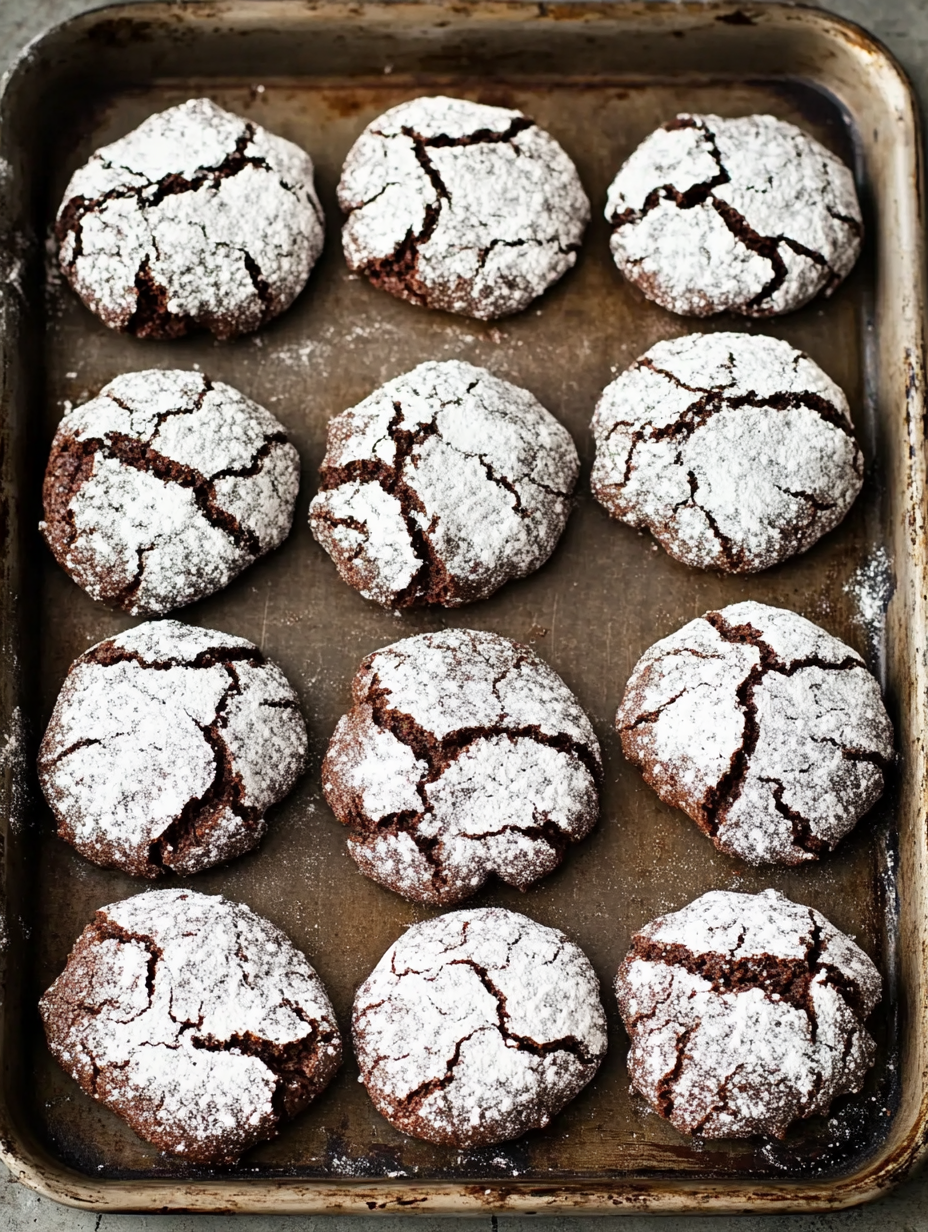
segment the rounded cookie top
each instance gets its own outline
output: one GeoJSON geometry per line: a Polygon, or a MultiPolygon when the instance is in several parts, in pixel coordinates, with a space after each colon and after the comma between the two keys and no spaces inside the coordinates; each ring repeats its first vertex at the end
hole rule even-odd
{"type": "Polygon", "coordinates": [[[864,466],[844,393],[812,360],[783,341],[765,336],[723,332],[691,335],[657,343],[603,391],[591,423],[597,449],[591,480],[594,497],[617,519],[650,530],[670,555],[690,566],[734,572],[757,572],[808,548],[842,520],[862,487],[864,466]]]}
{"type": "Polygon", "coordinates": [[[38,767],[41,786],[58,823],[58,834],[90,861],[152,879],[167,871],[188,875],[253,849],[268,828],[264,812],[288,793],[305,768],[308,738],[296,695],[281,671],[245,639],[168,620],[142,625],[92,647],[71,664],[40,748],[38,767]]]}
{"type": "Polygon", "coordinates": [[[452,904],[474,894],[491,874],[523,890],[561,863],[568,845],[583,838],[596,822],[601,764],[600,747],[587,716],[560,677],[528,648],[492,633],[455,629],[408,638],[367,656],[353,682],[354,708],[338,722],[323,764],[323,791],[332,810],[350,830],[348,849],[364,874],[416,902],[452,904]]]}
{"type": "Polygon", "coordinates": [[[782,1137],[793,1120],[826,1113],[836,1096],[859,1091],[875,1056],[875,1044],[863,1024],[881,996],[881,977],[867,954],[816,910],[792,902],[773,889],[755,895],[712,890],[679,911],[654,919],[632,938],[632,947],[618,970],[615,987],[621,1015],[632,1041],[628,1061],[633,1086],[681,1132],[712,1138],[748,1137],[757,1133],[782,1137]]]}
{"type": "Polygon", "coordinates": [[[608,191],[605,215],[612,229],[611,248],[617,267],[651,299],[671,312],[703,317],[727,310],[761,318],[797,309],[821,291],[829,295],[854,266],[862,241],[862,218],[851,170],[838,158],[796,126],[766,114],[727,119],[713,115],[681,114],[648,136],[623,165],[608,191]]]}
{"type": "Polygon", "coordinates": [[[435,1143],[465,1147],[505,1141],[545,1125],[592,1079],[607,1049],[606,1024],[597,978],[585,954],[558,930],[545,927],[520,914],[498,908],[459,911],[413,925],[385,954],[356,994],[352,1022],[353,1040],[363,1081],[377,1109],[400,1131],[435,1143]]]}
{"type": "Polygon", "coordinates": [[[342,236],[347,265],[393,295],[423,306],[489,319],[518,312],[573,266],[591,209],[573,163],[555,140],[520,112],[447,97],[422,97],[394,107],[368,125],[348,154],[338,188],[339,203],[347,216],[342,236]]]}
{"type": "Polygon", "coordinates": [[[58,213],[56,227],[61,269],[81,299],[107,326],[142,337],[173,338],[204,327],[223,339],[253,330],[288,307],[301,291],[323,246],[323,215],[313,185],[313,161],[297,146],[201,97],[151,116],[125,137],[100,149],[71,177],[58,213]]]}
{"type": "Polygon", "coordinates": [[[87,1093],[124,1119],[136,1133],[160,1149],[202,1164],[231,1164],[253,1144],[275,1137],[281,1123],[306,1107],[328,1084],[341,1063],[342,1043],[332,1006],[316,971],[280,930],[244,905],[221,898],[176,889],[147,892],[100,909],[75,943],[63,972],[45,993],[39,1005],[51,1054],[87,1093]]]}
{"type": "Polygon", "coordinates": [[[833,849],[884,792],[884,776],[893,761],[893,731],[876,681],[855,651],[796,613],[750,601],[706,613],[650,647],[633,670],[615,720],[624,751],[663,801],[686,812],[721,850],[756,864],[772,862],[792,865],[812,860],[833,849]]]}
{"type": "Polygon", "coordinates": [[[43,486],[44,520],[39,527],[59,564],[91,596],[137,615],[160,614],[193,602],[220,589],[257,558],[278,546],[290,531],[299,483],[300,461],[281,424],[269,412],[233,388],[196,372],[157,369],[125,374],[108,383],[96,398],[64,415],[53,441],[43,486]]]}
{"type": "Polygon", "coordinates": [[[326,454],[321,467],[322,488],[310,505],[312,533],[334,561],[343,579],[367,598],[394,608],[436,603],[450,608],[488,596],[509,580],[525,576],[540,567],[552,553],[566,523],[580,462],[569,432],[527,391],[463,361],[428,362],[385,384],[358,405],[334,417],[329,424],[326,454]]]}

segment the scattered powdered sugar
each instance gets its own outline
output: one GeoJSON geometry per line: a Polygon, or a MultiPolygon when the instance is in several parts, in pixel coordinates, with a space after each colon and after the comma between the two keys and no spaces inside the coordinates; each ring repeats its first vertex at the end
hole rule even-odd
{"type": "Polygon", "coordinates": [[[348,266],[398,297],[433,308],[489,319],[518,312],[573,266],[591,210],[573,163],[556,141],[520,112],[442,96],[415,99],[394,107],[368,125],[347,156],[338,190],[339,203],[348,216],[343,229],[343,245],[348,266]]]}
{"type": "Polygon", "coordinates": [[[886,611],[895,587],[891,560],[885,548],[880,546],[858,567],[843,590],[854,599],[856,607],[855,620],[866,630],[871,647],[877,651],[883,635],[886,611]]]}
{"type": "Polygon", "coordinates": [[[299,483],[300,461],[281,424],[266,410],[227,384],[213,382],[199,372],[153,369],[121,375],[109,383],[95,399],[66,413],[59,425],[52,447],[44,485],[45,520],[39,526],[61,566],[93,597],[121,606],[133,614],[159,614],[190,603],[223,587],[253,560],[278,546],[290,531],[299,483]]]}
{"type": "Polygon", "coordinates": [[[647,527],[671,555],[691,566],[737,572],[756,572],[807,549],[842,520],[862,486],[863,464],[844,393],[813,361],[781,339],[720,331],[659,342],[604,390],[591,423],[597,447],[591,482],[594,495],[613,516],[636,527],[647,527]]]}
{"type": "Polygon", "coordinates": [[[653,921],[637,934],[615,980],[619,1008],[631,1039],[629,1066],[634,1087],[681,1131],[711,1137],[746,1137],[759,1132],[782,1137],[792,1120],[826,1112],[836,1095],[859,1091],[876,1049],[863,1023],[880,998],[882,979],[867,954],[813,909],[795,904],[771,888],[756,895],[713,890],[681,910],[653,921]]]}
{"type": "Polygon", "coordinates": [[[144,624],[89,649],[73,664],[64,683],[40,749],[38,775],[62,836],[88,859],[141,876],[156,877],[166,870],[188,875],[254,848],[266,831],[265,811],[288,793],[306,765],[307,734],[296,696],[282,672],[246,640],[168,620],[144,624]]]}
{"type": "Polygon", "coordinates": [[[408,638],[371,655],[363,663],[353,684],[354,709],[339,721],[323,764],[323,791],[338,819],[351,828],[348,849],[365,875],[416,901],[450,904],[473,894],[491,874],[524,889],[560,864],[567,846],[585,837],[597,819],[601,756],[598,741],[580,704],[557,674],[528,648],[494,634],[457,629],[408,638]]]}
{"type": "Polygon", "coordinates": [[[718,116],[682,114],[647,137],[624,164],[608,191],[605,215],[613,230],[611,248],[618,268],[649,297],[670,311],[701,317],[729,310],[752,316],[768,316],[794,310],[823,290],[828,295],[850,271],[861,249],[862,218],[851,171],[843,162],[796,126],[765,114],[726,119],[718,116]]]}
{"type": "Polygon", "coordinates": [[[754,863],[802,863],[832,849],[882,794],[885,772],[893,760],[893,731],[876,681],[855,651],[794,612],[746,601],[708,613],[653,645],[636,664],[615,720],[626,756],[640,768],[661,799],[689,814],[720,849],[754,863]]]}
{"type": "Polygon", "coordinates": [[[353,1012],[353,1036],[362,1079],[378,1110],[402,1131],[434,1142],[464,1146],[503,1141],[544,1125],[591,1080],[607,1050],[606,1024],[596,976],[585,954],[562,933],[502,908],[459,911],[414,925],[390,948],[358,991],[353,1012]]]}
{"type": "Polygon", "coordinates": [[[127,136],[97,151],[72,177],[59,210],[57,226],[62,270],[84,302],[109,326],[143,336],[174,337],[200,325],[224,338],[252,330],[288,307],[304,285],[323,247],[323,215],[313,185],[313,163],[298,146],[216,106],[209,99],[194,99],[154,115],[127,136]]]}
{"type": "Polygon", "coordinates": [[[136,1132],[162,1149],[198,1162],[230,1163],[255,1143],[275,1136],[280,1121],[304,1108],[327,1084],[341,1062],[341,1041],[332,1005],[314,969],[282,932],[243,904],[182,890],[148,892],[101,909],[76,942],[64,971],[44,995],[39,1005],[52,1054],[84,1090],[123,1117],[136,1132]]]}
{"type": "Polygon", "coordinates": [[[28,741],[28,731],[26,721],[21,708],[17,705],[12,709],[8,728],[0,738],[0,771],[9,775],[9,788],[6,804],[6,814],[10,831],[15,834],[21,831],[26,822],[27,806],[30,794],[31,760],[27,755],[28,741]]]}
{"type": "Polygon", "coordinates": [[[334,417],[329,423],[327,451],[321,468],[323,487],[309,507],[313,535],[332,557],[345,581],[379,604],[398,607],[427,603],[455,606],[488,596],[506,581],[532,572],[549,558],[566,523],[580,462],[568,431],[528,392],[466,362],[427,362],[382,386],[360,404],[334,417]]]}

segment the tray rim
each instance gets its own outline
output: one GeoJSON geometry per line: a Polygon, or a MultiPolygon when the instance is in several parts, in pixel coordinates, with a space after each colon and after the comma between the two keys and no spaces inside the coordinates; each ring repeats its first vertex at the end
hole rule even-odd
{"type": "MultiPolygon", "coordinates": [[[[806,1212],[836,1210],[876,1199],[907,1176],[928,1152],[928,1092],[923,1081],[919,1108],[894,1146],[891,1137],[855,1173],[821,1180],[758,1181],[737,1178],[617,1177],[612,1181],[444,1181],[374,1178],[311,1179],[280,1177],[253,1180],[93,1179],[67,1166],[22,1138],[0,1096],[0,1158],[19,1181],[38,1193],[69,1206],[96,1211],[298,1214],[528,1214],[806,1212]]],[[[184,12],[222,14],[276,8],[300,14],[310,23],[316,14],[349,13],[356,19],[376,10],[448,14],[492,13],[500,22],[524,20],[526,13],[594,22],[599,18],[687,22],[716,20],[742,26],[799,24],[816,27],[819,37],[843,41],[894,85],[898,141],[895,209],[900,223],[899,248],[909,256],[910,287],[899,308],[898,331],[906,341],[903,371],[906,433],[909,445],[907,481],[912,564],[916,582],[912,625],[918,645],[928,645],[928,553],[926,423],[924,172],[920,114],[913,88],[892,53],[862,26],[820,8],[778,0],[741,4],[733,0],[631,0],[569,0],[561,4],[530,3],[525,0],[317,0],[275,0],[262,6],[250,0],[185,0],[184,12]]],[[[143,13],[176,14],[174,0],[148,0],[131,5],[112,0],[52,25],[24,47],[0,81],[0,110],[39,49],[69,29],[110,15],[140,21],[143,13]]],[[[928,656],[921,654],[914,666],[915,698],[909,705],[916,718],[926,719],[928,656]]],[[[928,1051],[928,1003],[913,1008],[920,1044],[928,1051]]],[[[12,364],[10,332],[0,330],[0,372],[12,364]]],[[[6,283],[15,285],[8,254],[0,251],[0,273],[6,283]]],[[[928,856],[924,832],[915,858],[925,879],[928,856]]],[[[0,1067],[12,1064],[0,1037],[0,1067]]],[[[928,953],[928,927],[920,938],[922,954],[928,953]]],[[[805,74],[805,79],[831,92],[828,84],[805,74]]],[[[801,76],[784,70],[783,78],[801,76]]],[[[924,750],[913,761],[924,762],[924,750]]]]}

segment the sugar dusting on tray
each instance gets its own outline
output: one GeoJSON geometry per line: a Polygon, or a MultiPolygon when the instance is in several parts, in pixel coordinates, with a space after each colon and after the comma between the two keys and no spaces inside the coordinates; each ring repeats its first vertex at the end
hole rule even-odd
{"type": "Polygon", "coordinates": [[[895,584],[890,559],[884,547],[880,546],[862,562],[844,587],[845,593],[851,595],[856,605],[854,621],[865,629],[872,653],[877,655],[882,640],[887,608],[895,588],[895,584]]]}

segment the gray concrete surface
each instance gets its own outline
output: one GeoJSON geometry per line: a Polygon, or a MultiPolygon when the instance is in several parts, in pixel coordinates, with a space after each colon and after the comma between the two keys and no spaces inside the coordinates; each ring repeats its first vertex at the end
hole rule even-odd
{"type": "MultiPolygon", "coordinates": [[[[882,1200],[862,1208],[825,1215],[700,1217],[628,1216],[593,1219],[524,1219],[508,1217],[475,1219],[306,1217],[127,1215],[99,1215],[67,1209],[37,1195],[15,1182],[0,1164],[0,1232],[24,1232],[28,1228],[46,1232],[214,1232],[234,1226],[234,1232],[345,1232],[396,1232],[400,1222],[414,1223],[416,1232],[455,1232],[458,1228],[484,1232],[618,1232],[699,1232],[711,1227],[728,1232],[928,1232],[928,1171],[922,1171],[882,1200]]],[[[921,98],[923,114],[928,114],[928,0],[829,0],[824,6],[867,27],[887,44],[907,70],[921,98]]],[[[104,0],[0,0],[0,71],[4,71],[22,46],[49,26],[102,4],[104,0]]]]}

